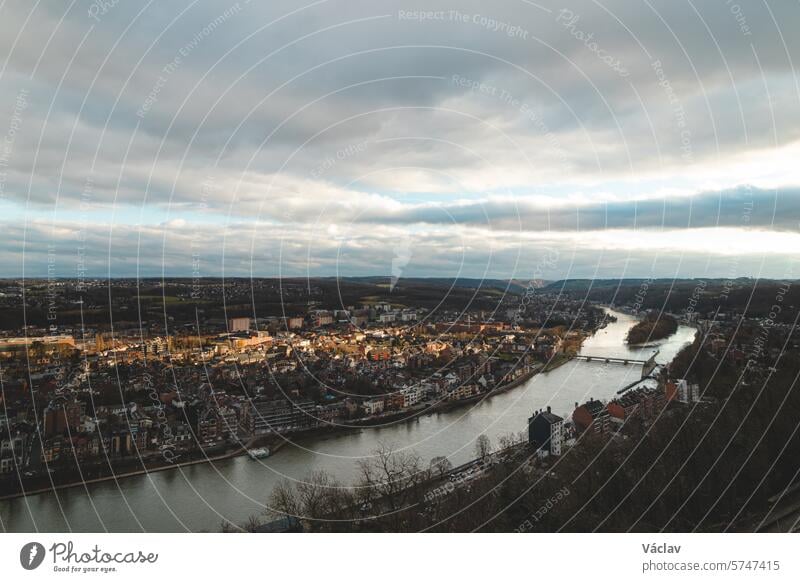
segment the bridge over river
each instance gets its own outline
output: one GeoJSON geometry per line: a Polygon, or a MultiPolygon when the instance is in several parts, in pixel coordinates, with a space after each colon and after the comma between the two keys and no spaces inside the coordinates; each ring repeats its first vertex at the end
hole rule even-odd
{"type": "Polygon", "coordinates": [[[620,357],[598,355],[580,354],[573,357],[573,359],[581,361],[619,364],[624,365],[642,365],[642,378],[649,377],[656,365],[655,359],[661,350],[656,350],[649,358],[645,360],[620,357]]]}

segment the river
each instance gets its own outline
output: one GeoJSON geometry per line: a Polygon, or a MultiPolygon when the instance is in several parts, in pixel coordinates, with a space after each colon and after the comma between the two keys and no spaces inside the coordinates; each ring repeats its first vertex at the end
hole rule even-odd
{"type": "MultiPolygon", "coordinates": [[[[272,457],[256,461],[244,456],[68,489],[0,502],[0,531],[77,532],[142,532],[218,531],[223,521],[242,523],[250,516],[262,512],[274,486],[283,479],[299,480],[313,471],[323,469],[346,483],[352,482],[358,460],[372,455],[380,442],[397,449],[412,450],[426,460],[439,455],[447,456],[455,466],[474,457],[475,438],[485,432],[495,444],[500,436],[526,430],[528,418],[535,409],[551,406],[553,412],[568,417],[576,402],[583,402],[591,396],[600,399],[611,398],[619,388],[640,377],[641,366],[571,361],[553,371],[537,375],[523,385],[476,404],[383,427],[328,435],[286,445],[272,457]]],[[[657,363],[667,363],[694,337],[695,329],[681,325],[674,335],[646,347],[630,348],[624,342],[627,331],[636,321],[635,317],[614,311],[609,312],[618,319],[584,341],[581,354],[646,359],[658,348],[657,363]]]]}

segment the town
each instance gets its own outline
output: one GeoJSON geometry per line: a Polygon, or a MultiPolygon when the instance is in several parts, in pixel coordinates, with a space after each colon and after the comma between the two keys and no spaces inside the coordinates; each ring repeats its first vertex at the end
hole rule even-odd
{"type": "MultiPolygon", "coordinates": [[[[80,325],[51,323],[88,303],[85,281],[41,282],[41,306],[51,324],[7,331],[0,340],[2,380],[0,483],[7,494],[20,487],[60,483],[250,451],[263,456],[282,444],[289,435],[373,425],[470,403],[523,382],[539,371],[557,366],[576,352],[583,338],[603,323],[603,310],[578,300],[559,301],[548,295],[527,298],[520,292],[505,294],[492,310],[438,309],[371,298],[341,309],[321,309],[323,291],[312,289],[307,309],[282,316],[207,318],[198,326],[169,317],[168,324],[155,318],[147,325],[80,325]]],[[[10,282],[3,290],[4,302],[19,301],[19,287],[10,282]]],[[[186,285],[186,300],[197,299],[196,286],[186,285]]],[[[185,287],[179,283],[159,289],[172,293],[185,287]]],[[[216,282],[207,282],[202,293],[209,294],[216,282]]],[[[28,290],[28,298],[37,297],[35,285],[28,290]]],[[[239,285],[227,289],[229,300],[239,285]]]]}

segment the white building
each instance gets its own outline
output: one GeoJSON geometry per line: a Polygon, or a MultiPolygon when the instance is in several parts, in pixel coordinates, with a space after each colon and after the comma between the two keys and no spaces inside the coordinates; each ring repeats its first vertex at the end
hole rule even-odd
{"type": "Polygon", "coordinates": [[[678,400],[683,403],[689,404],[699,402],[700,400],[699,384],[690,384],[684,379],[677,380],[677,388],[678,400]]]}
{"type": "Polygon", "coordinates": [[[380,399],[370,400],[364,401],[362,405],[366,414],[370,416],[377,414],[382,413],[384,409],[384,400],[380,399]]]}
{"type": "Polygon", "coordinates": [[[400,393],[403,397],[403,407],[408,407],[418,404],[424,397],[424,389],[419,386],[412,386],[400,390],[400,393]]]}

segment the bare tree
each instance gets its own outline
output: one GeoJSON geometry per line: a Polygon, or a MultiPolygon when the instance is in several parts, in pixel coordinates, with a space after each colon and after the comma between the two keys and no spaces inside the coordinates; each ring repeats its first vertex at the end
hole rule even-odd
{"type": "Polygon", "coordinates": [[[429,467],[431,473],[439,477],[440,478],[452,470],[452,464],[447,457],[443,456],[438,456],[431,459],[429,467]]]}
{"type": "Polygon", "coordinates": [[[273,490],[270,496],[268,507],[264,512],[267,517],[271,519],[276,519],[288,515],[295,516],[299,516],[303,514],[302,504],[296,491],[290,482],[286,480],[282,480],[273,490]]]}
{"type": "MultiPolygon", "coordinates": [[[[344,530],[356,524],[360,527],[375,527],[387,531],[402,531],[420,527],[420,508],[434,469],[424,467],[419,456],[406,452],[396,452],[386,445],[381,445],[373,457],[359,463],[360,477],[354,487],[345,487],[325,472],[315,472],[303,481],[293,485],[286,481],[280,483],[270,496],[270,507],[264,514],[271,520],[291,516],[303,522],[307,530],[344,530]]],[[[450,461],[442,457],[430,466],[436,467],[442,475],[451,469],[450,461]]]]}
{"type": "Polygon", "coordinates": [[[475,450],[476,454],[480,459],[484,460],[488,456],[491,451],[492,446],[489,437],[484,434],[480,434],[476,440],[475,446],[475,450]]]}
{"type": "Polygon", "coordinates": [[[498,440],[498,449],[503,450],[508,449],[523,442],[523,440],[527,439],[527,434],[523,433],[510,433],[505,435],[500,436],[498,440]]]}
{"type": "Polygon", "coordinates": [[[402,531],[408,524],[408,511],[420,504],[424,493],[424,486],[430,479],[430,470],[422,468],[421,459],[416,455],[405,452],[395,452],[391,448],[381,443],[374,458],[359,462],[361,476],[358,489],[362,503],[371,507],[375,517],[389,521],[392,531],[402,531]]]}
{"type": "Polygon", "coordinates": [[[264,512],[269,518],[274,519],[289,516],[305,522],[309,529],[329,529],[342,520],[346,522],[354,517],[355,498],[350,488],[344,486],[324,471],[318,471],[293,486],[287,481],[281,482],[273,491],[270,497],[270,507],[264,512]]]}

